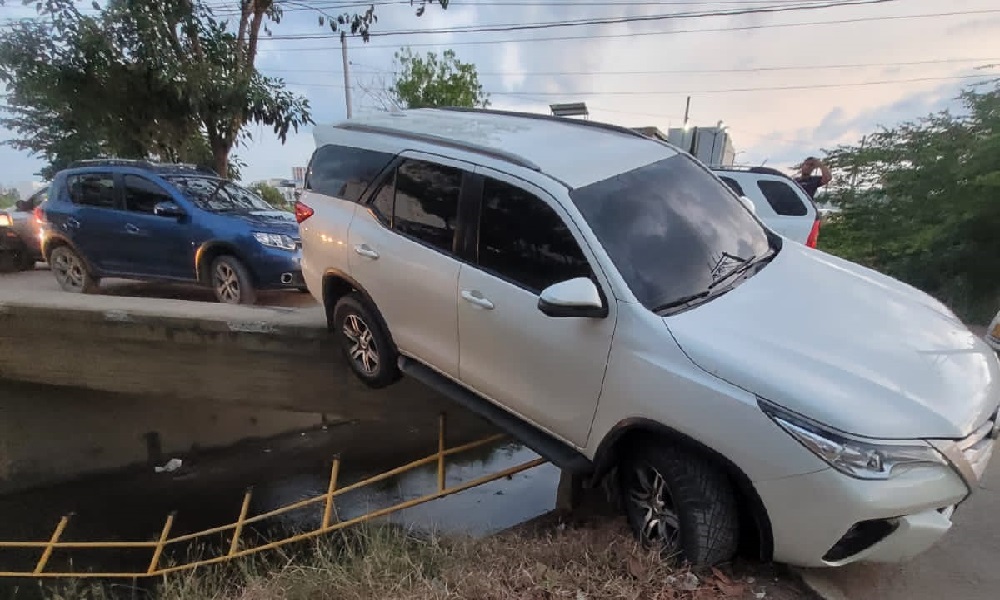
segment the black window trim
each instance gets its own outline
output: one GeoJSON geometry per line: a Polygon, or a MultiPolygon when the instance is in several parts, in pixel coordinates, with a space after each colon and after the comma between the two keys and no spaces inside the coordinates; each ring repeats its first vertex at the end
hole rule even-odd
{"type": "Polygon", "coordinates": [[[590,280],[596,285],[607,317],[610,305],[605,287],[597,273],[599,269],[603,278],[608,279],[607,274],[596,259],[595,254],[574,220],[568,219],[568,215],[551,194],[537,185],[516,175],[486,165],[477,165],[475,176],[478,178],[478,196],[472,199],[475,205],[474,215],[476,220],[470,226],[474,231],[469,259],[465,262],[476,270],[523,290],[537,297],[541,294],[523,284],[479,264],[478,256],[480,219],[482,208],[484,184],[487,177],[518,187],[538,198],[552,209],[558,218],[562,219],[584,256],[590,268],[590,280]],[[482,170],[487,170],[515,181],[516,183],[491,176],[482,170]],[[537,192],[531,188],[537,188],[537,192]]]}
{"type": "Polygon", "coordinates": [[[64,184],[67,194],[67,198],[72,205],[79,207],[99,210],[116,211],[124,212],[121,176],[120,172],[99,169],[74,172],[67,175],[64,184]],[[80,204],[73,198],[72,193],[71,179],[77,177],[85,177],[87,176],[103,176],[110,177],[113,182],[113,187],[112,192],[115,203],[113,207],[96,206],[87,204],[80,204]]]}
{"type": "Polygon", "coordinates": [[[123,172],[115,175],[121,179],[114,182],[119,191],[119,197],[120,209],[128,214],[133,215],[156,216],[152,213],[129,210],[126,197],[127,189],[125,178],[129,176],[135,177],[143,180],[159,188],[170,200],[179,206],[183,206],[177,200],[174,194],[168,186],[154,180],[144,173],[123,172]]]}
{"type": "MultiPolygon", "coordinates": [[[[358,204],[364,207],[378,223],[388,231],[403,238],[466,264],[474,264],[470,261],[468,242],[470,225],[468,205],[476,199],[469,196],[468,188],[475,174],[474,169],[480,165],[465,160],[414,149],[405,149],[396,154],[376,177],[358,200],[358,204]],[[392,177],[392,187],[396,187],[394,179],[399,168],[405,161],[419,161],[446,167],[457,168],[462,171],[462,180],[460,186],[455,231],[452,240],[452,247],[449,252],[398,230],[395,226],[395,199],[393,205],[393,214],[389,216],[389,224],[384,223],[372,206],[376,198],[392,177]],[[472,169],[456,165],[449,165],[446,161],[468,164],[472,169]],[[412,151],[416,156],[406,155],[412,151]]],[[[395,189],[392,196],[395,198],[395,189]]]]}

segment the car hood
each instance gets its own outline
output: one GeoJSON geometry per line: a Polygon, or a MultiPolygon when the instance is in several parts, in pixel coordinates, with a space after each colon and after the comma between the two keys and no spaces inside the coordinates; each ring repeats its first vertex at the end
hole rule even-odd
{"type": "Polygon", "coordinates": [[[664,319],[680,347],[701,368],[767,400],[846,433],[885,439],[965,437],[990,416],[1000,400],[1000,363],[990,347],[966,328],[943,304],[912,287],[858,265],[794,243],[786,243],[777,257],[757,274],[729,292],[701,306],[664,319]]]}
{"type": "Polygon", "coordinates": [[[232,215],[263,231],[270,233],[280,233],[290,235],[295,238],[299,238],[299,231],[298,224],[293,214],[285,211],[275,210],[268,211],[249,211],[237,213],[232,215]]]}

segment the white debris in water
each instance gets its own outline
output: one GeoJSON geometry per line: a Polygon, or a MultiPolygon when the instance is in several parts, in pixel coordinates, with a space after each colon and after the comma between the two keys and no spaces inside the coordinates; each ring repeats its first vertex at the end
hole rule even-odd
{"type": "Polygon", "coordinates": [[[183,466],[183,460],[176,458],[171,458],[165,465],[161,467],[159,466],[153,468],[156,473],[170,473],[175,471],[179,469],[183,466]]]}

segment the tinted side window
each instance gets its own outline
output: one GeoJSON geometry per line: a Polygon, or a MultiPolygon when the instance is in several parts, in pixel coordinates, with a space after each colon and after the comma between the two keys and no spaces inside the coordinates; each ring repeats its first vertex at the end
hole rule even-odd
{"type": "Polygon", "coordinates": [[[392,226],[392,217],[394,205],[395,179],[395,170],[386,177],[386,178],[371,202],[370,207],[380,222],[387,226],[392,226]]]}
{"type": "Polygon", "coordinates": [[[153,214],[155,205],[160,202],[173,200],[165,190],[155,183],[139,176],[131,175],[124,175],[124,190],[126,210],[140,213],[153,214]]]}
{"type": "Polygon", "coordinates": [[[555,283],[590,274],[590,268],[582,251],[564,222],[552,208],[531,193],[507,183],[487,178],[484,183],[480,224],[478,261],[481,266],[536,293],[555,283]]]}
{"type": "Polygon", "coordinates": [[[104,208],[116,208],[114,181],[112,174],[84,174],[67,177],[67,182],[72,202],[80,205],[104,208]]]}
{"type": "Polygon", "coordinates": [[[354,202],[358,201],[364,192],[381,171],[393,158],[392,154],[356,148],[333,145],[326,145],[316,150],[312,158],[306,182],[306,188],[324,195],[341,198],[354,202]]]}
{"type": "Polygon", "coordinates": [[[442,251],[452,252],[463,171],[457,168],[412,160],[402,163],[396,173],[396,188],[393,218],[393,228],[442,251]]]}
{"type": "Polygon", "coordinates": [[[778,215],[789,216],[805,216],[808,212],[807,207],[791,186],[781,181],[765,180],[758,181],[758,186],[768,202],[773,209],[778,215]]]}
{"type": "Polygon", "coordinates": [[[745,194],[743,189],[738,182],[731,178],[723,176],[719,178],[737,194],[737,195],[744,196],[745,194]]]}

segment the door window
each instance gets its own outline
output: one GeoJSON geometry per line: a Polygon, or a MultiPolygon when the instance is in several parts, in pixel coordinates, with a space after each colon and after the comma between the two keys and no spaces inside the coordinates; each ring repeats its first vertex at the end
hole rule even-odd
{"type": "Polygon", "coordinates": [[[791,186],[781,181],[767,180],[762,180],[758,182],[758,186],[772,208],[778,215],[787,216],[805,216],[808,211],[806,206],[803,201],[791,186]]]}
{"type": "Polygon", "coordinates": [[[396,175],[395,196],[392,225],[397,231],[437,249],[447,252],[453,252],[459,200],[463,173],[461,169],[415,160],[407,160],[399,166],[396,175]]]}
{"type": "Polygon", "coordinates": [[[162,188],[150,180],[134,175],[124,175],[125,206],[128,211],[154,215],[154,208],[159,202],[172,201],[172,197],[162,188]]]}
{"type": "Polygon", "coordinates": [[[509,281],[536,293],[555,283],[579,277],[590,277],[591,270],[583,252],[563,220],[548,204],[526,190],[498,180],[486,178],[484,184],[479,233],[478,264],[485,269],[509,281]]]}
{"type": "Polygon", "coordinates": [[[371,183],[393,158],[393,154],[371,150],[334,145],[325,145],[315,151],[308,170],[306,188],[324,195],[357,202],[371,183]]]}
{"type": "Polygon", "coordinates": [[[72,202],[79,205],[103,208],[116,208],[114,180],[112,174],[87,173],[89,174],[75,175],[68,177],[68,186],[72,202]]]}
{"type": "Polygon", "coordinates": [[[735,192],[738,196],[745,196],[744,191],[740,184],[730,177],[720,176],[720,179],[735,192]]]}

